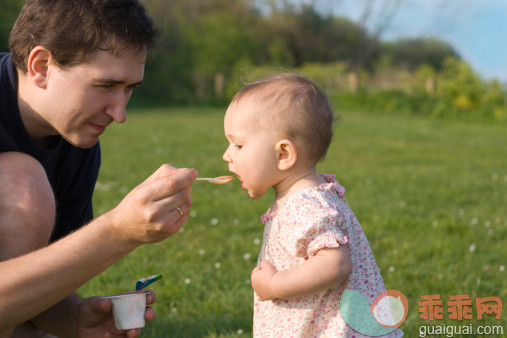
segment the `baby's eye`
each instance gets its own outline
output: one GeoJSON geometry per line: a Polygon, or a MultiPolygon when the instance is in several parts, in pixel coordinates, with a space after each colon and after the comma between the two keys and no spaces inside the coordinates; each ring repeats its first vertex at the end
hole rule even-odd
{"type": "Polygon", "coordinates": [[[236,144],[234,144],[234,147],[237,149],[241,149],[242,147],[242,145],[236,144]]]}

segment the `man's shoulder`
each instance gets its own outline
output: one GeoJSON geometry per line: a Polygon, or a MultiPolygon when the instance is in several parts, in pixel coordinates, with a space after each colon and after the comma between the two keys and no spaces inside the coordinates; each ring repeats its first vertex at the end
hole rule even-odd
{"type": "Polygon", "coordinates": [[[13,66],[10,57],[10,53],[0,53],[0,152],[7,151],[13,151],[18,149],[16,142],[12,138],[10,125],[12,124],[6,120],[12,120],[12,114],[18,107],[13,107],[13,103],[16,99],[15,84],[12,78],[12,70],[13,66]]]}
{"type": "Polygon", "coordinates": [[[13,66],[10,53],[7,53],[3,52],[5,53],[0,53],[0,77],[2,81],[0,81],[0,85],[4,85],[6,79],[9,83],[10,81],[6,78],[8,74],[8,73],[13,66]]]}
{"type": "Polygon", "coordinates": [[[14,151],[18,151],[19,149],[15,142],[12,139],[9,134],[6,130],[1,120],[0,121],[0,152],[14,151]]]}
{"type": "Polygon", "coordinates": [[[2,64],[8,60],[10,59],[10,53],[6,52],[0,52],[0,64],[2,64]]]}

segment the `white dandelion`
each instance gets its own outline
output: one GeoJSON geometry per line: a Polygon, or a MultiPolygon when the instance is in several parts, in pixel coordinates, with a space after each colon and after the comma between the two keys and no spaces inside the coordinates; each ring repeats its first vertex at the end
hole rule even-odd
{"type": "Polygon", "coordinates": [[[191,283],[191,279],[187,278],[184,280],[185,285],[186,283],[187,285],[191,283]]]}
{"type": "Polygon", "coordinates": [[[216,269],[219,269],[221,267],[221,263],[218,262],[217,261],[214,265],[216,269]]]}
{"type": "Polygon", "coordinates": [[[474,253],[476,249],[476,245],[473,243],[472,243],[469,248],[469,252],[473,253],[473,251],[474,253]]]}
{"type": "Polygon", "coordinates": [[[243,259],[245,260],[249,260],[251,257],[250,253],[246,253],[245,255],[244,253],[243,259]]]}
{"type": "Polygon", "coordinates": [[[255,245],[259,245],[260,243],[260,239],[257,238],[253,240],[253,242],[255,245]]]}
{"type": "Polygon", "coordinates": [[[212,218],[214,219],[211,219],[210,223],[213,225],[217,225],[219,222],[217,218],[212,218]]]}

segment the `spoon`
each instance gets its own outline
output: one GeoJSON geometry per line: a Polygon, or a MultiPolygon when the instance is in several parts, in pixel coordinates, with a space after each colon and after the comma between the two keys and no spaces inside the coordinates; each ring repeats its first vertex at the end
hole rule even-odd
{"type": "Polygon", "coordinates": [[[196,180],[203,181],[209,181],[210,183],[217,184],[225,184],[233,180],[233,176],[218,176],[220,177],[210,178],[196,178],[196,180]]]}

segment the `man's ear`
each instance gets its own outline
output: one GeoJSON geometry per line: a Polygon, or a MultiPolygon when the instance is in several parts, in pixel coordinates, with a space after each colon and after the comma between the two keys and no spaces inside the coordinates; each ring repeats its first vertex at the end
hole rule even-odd
{"type": "Polygon", "coordinates": [[[281,140],[276,144],[276,148],[278,159],[277,165],[278,169],[283,171],[288,170],[294,166],[296,162],[297,158],[297,151],[296,147],[294,143],[288,140],[281,140]]]}
{"type": "Polygon", "coordinates": [[[47,49],[41,46],[35,46],[30,53],[27,62],[27,75],[37,87],[45,89],[47,85],[48,71],[51,54],[47,49]]]}

